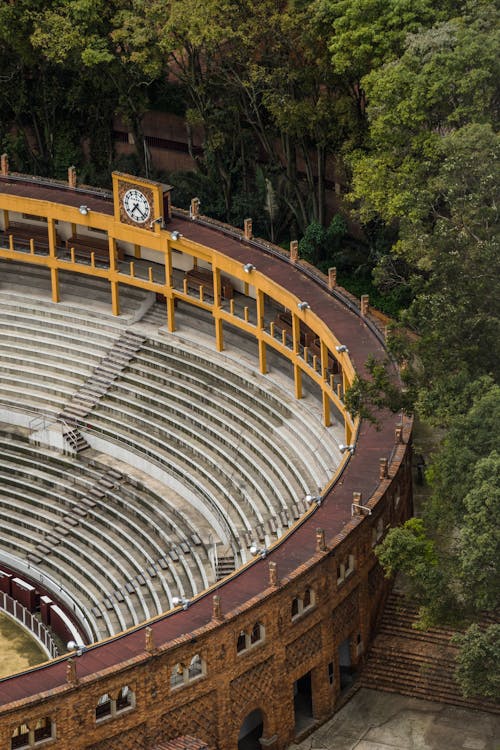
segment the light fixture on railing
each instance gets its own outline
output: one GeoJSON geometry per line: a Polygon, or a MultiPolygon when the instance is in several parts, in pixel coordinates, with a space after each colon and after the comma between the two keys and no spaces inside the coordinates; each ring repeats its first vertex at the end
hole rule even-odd
{"type": "Polygon", "coordinates": [[[151,229],[156,224],[160,224],[162,229],[163,227],[164,229],[164,221],[163,216],[161,216],[151,221],[149,226],[150,226],[151,229]]]}
{"type": "Polygon", "coordinates": [[[175,607],[182,606],[183,610],[187,610],[190,604],[190,600],[186,598],[182,597],[172,597],[172,605],[175,607]]]}
{"type": "Polygon", "coordinates": [[[351,455],[355,452],[355,445],[349,445],[339,444],[339,449],[342,454],[348,451],[352,454],[351,455]]]}
{"type": "Polygon", "coordinates": [[[298,303],[298,309],[302,311],[308,309],[310,309],[310,304],[306,301],[302,301],[298,303]]]}
{"type": "Polygon", "coordinates": [[[85,216],[88,215],[91,209],[86,205],[80,205],[79,210],[80,213],[85,216]]]}
{"type": "Polygon", "coordinates": [[[75,640],[71,640],[67,643],[67,647],[68,651],[72,651],[76,650],[76,656],[80,657],[81,655],[87,651],[87,647],[83,644],[78,644],[75,640]]]}
{"type": "Polygon", "coordinates": [[[171,232],[171,239],[175,241],[179,240],[183,236],[179,231],[175,230],[171,232]]]}
{"type": "Polygon", "coordinates": [[[304,499],[305,501],[308,505],[313,505],[311,504],[315,503],[319,506],[321,505],[323,497],[319,496],[315,496],[310,494],[307,494],[304,499]]]}
{"type": "Polygon", "coordinates": [[[335,347],[337,352],[342,353],[349,353],[349,351],[346,345],[338,345],[335,347]]]}
{"type": "Polygon", "coordinates": [[[267,556],[268,552],[267,548],[266,547],[260,548],[256,542],[253,542],[249,549],[250,553],[255,556],[259,556],[263,559],[267,556]]]}
{"type": "Polygon", "coordinates": [[[256,268],[252,263],[247,263],[243,265],[243,271],[248,274],[257,269],[256,268]]]}

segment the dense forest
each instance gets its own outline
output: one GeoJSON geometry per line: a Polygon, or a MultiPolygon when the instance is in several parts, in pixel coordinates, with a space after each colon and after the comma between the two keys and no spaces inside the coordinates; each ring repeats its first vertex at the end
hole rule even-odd
{"type": "Polygon", "coordinates": [[[107,186],[112,168],[144,175],[148,156],[143,147],[132,157],[116,159],[112,131],[113,115],[118,114],[141,145],[145,112],[157,109],[184,117],[188,145],[194,128],[203,131],[203,149],[192,153],[198,167],[190,173],[169,174],[178,206],[198,194],[206,214],[240,225],[250,215],[257,233],[279,243],[298,236],[302,257],[323,269],[334,264],[350,288],[365,284],[396,320],[390,336],[391,356],[400,362],[404,388],[393,387],[384,362],[370,362],[371,380],[356,382],[349,395],[349,407],[371,419],[381,405],[413,412],[435,433],[437,446],[425,475],[431,489],[420,517],[389,533],[378,551],[387,572],[400,571],[411,594],[421,605],[422,623],[456,622],[465,626],[458,675],[465,693],[500,697],[500,624],[492,624],[500,593],[500,454],[499,317],[500,279],[498,233],[499,149],[498,132],[500,23],[498,7],[489,0],[223,0],[5,0],[0,6],[0,148],[8,153],[14,170],[65,178],[68,164],[75,164],[83,182],[107,186]],[[326,210],[326,164],[333,157],[347,187],[341,212],[331,218],[326,210]],[[359,227],[353,238],[346,227],[359,227]]]}

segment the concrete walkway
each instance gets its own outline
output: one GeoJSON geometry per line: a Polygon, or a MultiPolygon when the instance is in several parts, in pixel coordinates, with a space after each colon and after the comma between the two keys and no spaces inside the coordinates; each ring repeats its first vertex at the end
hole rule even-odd
{"type": "Polygon", "coordinates": [[[292,745],[293,750],[500,750],[500,716],[374,690],[362,689],[338,713],[299,745],[292,745]]]}

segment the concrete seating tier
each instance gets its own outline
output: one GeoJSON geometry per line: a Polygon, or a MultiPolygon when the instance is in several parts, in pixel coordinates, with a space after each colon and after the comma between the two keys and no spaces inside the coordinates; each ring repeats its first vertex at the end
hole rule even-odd
{"type": "Polygon", "coordinates": [[[136,478],[130,481],[128,477],[93,458],[76,461],[49,451],[35,450],[24,441],[0,435],[0,515],[3,530],[0,545],[33,563],[36,569],[49,574],[79,601],[93,627],[96,638],[105,637],[170,608],[173,596],[191,597],[215,580],[206,549],[198,538],[193,542],[194,529],[155,492],[151,491],[136,478]]]}
{"type": "MultiPolygon", "coordinates": [[[[60,304],[53,307],[66,306],[80,308],[81,312],[88,319],[94,316],[103,316],[113,321],[111,312],[109,284],[104,280],[96,278],[60,271],[59,276],[60,304]],[[88,306],[91,299],[92,305],[88,306]]],[[[7,295],[21,295],[26,298],[41,299],[52,308],[51,295],[50,272],[44,268],[10,261],[0,260],[0,297],[7,295]]],[[[120,302],[121,314],[120,319],[114,319],[114,323],[120,327],[130,322],[130,318],[143,302],[146,296],[144,292],[137,288],[121,285],[120,290],[120,302]]]]}
{"type": "Polygon", "coordinates": [[[307,447],[316,439],[317,421],[310,425],[302,421],[294,425],[291,408],[285,405],[286,400],[275,386],[274,394],[264,391],[264,384],[258,384],[214,361],[216,355],[199,347],[197,352],[156,341],[143,345],[135,360],[116,381],[90,416],[91,427],[111,442],[126,444],[132,450],[143,455],[180,481],[187,490],[204,499],[207,510],[227,519],[231,539],[243,550],[254,538],[268,544],[284,531],[303,510],[302,500],[307,493],[325,484],[329,476],[318,459],[317,452],[307,447]],[[304,435],[304,424],[311,431],[304,435]]]}

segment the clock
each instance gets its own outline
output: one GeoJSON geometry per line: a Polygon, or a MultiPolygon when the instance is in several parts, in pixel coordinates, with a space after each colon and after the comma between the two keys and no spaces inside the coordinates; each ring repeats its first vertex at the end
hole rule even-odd
{"type": "Polygon", "coordinates": [[[113,171],[112,175],[113,183],[113,194],[114,214],[115,222],[159,235],[161,229],[171,216],[170,194],[171,186],[148,179],[113,171]]]}
{"type": "Polygon", "coordinates": [[[151,214],[151,207],[148,199],[144,193],[136,188],[132,188],[125,192],[122,199],[123,207],[128,217],[137,224],[144,224],[149,218],[151,214]]]}

